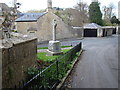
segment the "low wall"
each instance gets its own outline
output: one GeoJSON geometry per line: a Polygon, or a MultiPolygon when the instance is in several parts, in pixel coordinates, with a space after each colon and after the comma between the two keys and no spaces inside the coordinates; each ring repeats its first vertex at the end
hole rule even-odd
{"type": "Polygon", "coordinates": [[[73,30],[72,28],[71,32],[74,38],[79,38],[83,37],[83,28],[81,27],[73,27],[73,30]]]}
{"type": "Polygon", "coordinates": [[[110,36],[114,33],[113,32],[114,27],[110,26],[106,26],[102,28],[103,30],[103,36],[110,36]]]}
{"type": "Polygon", "coordinates": [[[2,52],[2,84],[3,88],[10,88],[14,87],[15,83],[17,86],[19,83],[19,81],[24,80],[26,75],[25,73],[29,66],[30,67],[34,65],[35,65],[36,56],[37,50],[37,39],[30,39],[32,40],[27,40],[17,43],[13,44],[12,47],[8,47],[0,48],[1,50],[0,55],[2,52]]]}

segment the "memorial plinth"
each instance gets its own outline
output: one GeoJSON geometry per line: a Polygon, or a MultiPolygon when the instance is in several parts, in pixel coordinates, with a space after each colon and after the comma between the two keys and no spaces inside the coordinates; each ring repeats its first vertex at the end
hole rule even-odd
{"type": "Polygon", "coordinates": [[[48,48],[48,55],[50,56],[59,55],[63,53],[62,51],[61,53],[61,45],[60,41],[49,41],[48,48]]]}
{"type": "Polygon", "coordinates": [[[62,54],[61,49],[61,45],[60,41],[56,41],[56,33],[57,21],[53,19],[53,25],[52,23],[53,27],[53,40],[49,41],[48,48],[48,55],[50,55],[50,56],[62,54]]]}

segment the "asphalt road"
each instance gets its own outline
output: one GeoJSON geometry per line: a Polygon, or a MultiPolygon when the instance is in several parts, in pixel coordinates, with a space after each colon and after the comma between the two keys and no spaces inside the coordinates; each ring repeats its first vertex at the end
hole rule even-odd
{"type": "Polygon", "coordinates": [[[69,83],[72,89],[73,88],[118,88],[118,55],[118,36],[111,36],[111,37],[93,38],[86,38],[82,40],[80,40],[83,44],[83,49],[86,51],[83,51],[82,55],[79,60],[72,72],[71,76],[69,78],[69,83]]]}
{"type": "MultiPolygon", "coordinates": [[[[120,38],[118,39],[118,36],[109,36],[111,37],[94,38],[85,38],[81,40],[73,40],[63,41],[62,40],[61,45],[70,45],[74,46],[81,42],[82,42],[82,47],[84,50],[80,59],[73,70],[72,73],[68,79],[69,83],[69,86],[72,88],[118,88],[118,71],[120,68],[120,66],[118,70],[118,40],[120,44],[120,38]]],[[[39,44],[38,47],[45,47],[49,45],[45,43],[44,43],[43,44],[39,44]]],[[[120,47],[119,48],[120,50],[120,47]]],[[[119,80],[120,82],[120,79],[119,80]]]]}

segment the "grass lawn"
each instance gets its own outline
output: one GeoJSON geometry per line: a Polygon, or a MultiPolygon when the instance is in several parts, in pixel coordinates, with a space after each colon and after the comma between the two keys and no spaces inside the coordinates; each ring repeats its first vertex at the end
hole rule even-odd
{"type": "MultiPolygon", "coordinates": [[[[41,48],[36,48],[39,49],[48,49],[48,47],[39,47],[41,48]]],[[[73,46],[61,46],[61,48],[64,48],[71,47],[73,46]]]]}
{"type": "MultiPolygon", "coordinates": [[[[62,55],[50,56],[46,56],[47,52],[39,52],[41,53],[37,53],[37,58],[40,60],[47,62],[54,62],[57,58],[61,56],[62,55]]],[[[68,52],[70,49],[61,50],[64,52],[62,53],[64,53],[68,52]]]]}

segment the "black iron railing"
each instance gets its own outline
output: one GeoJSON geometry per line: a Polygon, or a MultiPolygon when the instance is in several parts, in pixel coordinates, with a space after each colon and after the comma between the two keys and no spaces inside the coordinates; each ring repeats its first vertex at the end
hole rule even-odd
{"type": "Polygon", "coordinates": [[[81,43],[78,44],[78,45],[74,47],[69,51],[63,55],[63,56],[59,58],[53,63],[49,66],[43,70],[41,71],[31,79],[27,82],[26,83],[24,82],[23,81],[22,86],[20,85],[21,87],[19,88],[23,89],[30,90],[28,89],[33,90],[38,90],[47,89],[45,88],[50,89],[54,89],[56,86],[64,76],[66,73],[70,68],[70,66],[72,62],[76,56],[76,53],[80,51],[81,49],[81,43]]]}

